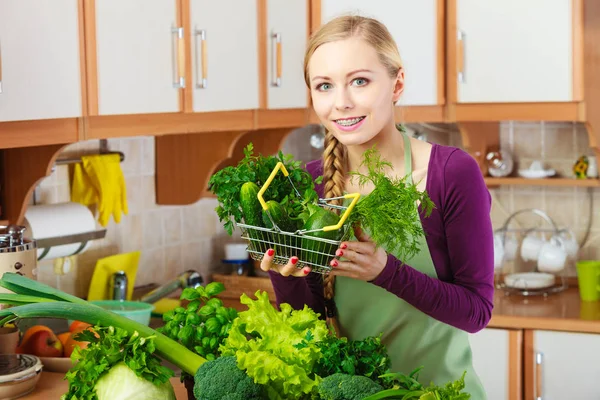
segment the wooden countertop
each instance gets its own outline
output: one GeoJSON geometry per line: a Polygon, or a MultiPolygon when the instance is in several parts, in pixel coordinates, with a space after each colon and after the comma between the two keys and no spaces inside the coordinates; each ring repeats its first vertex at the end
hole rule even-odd
{"type": "Polygon", "coordinates": [[[488,326],[498,328],[531,329],[553,330],[592,333],[600,333],[600,301],[592,302],[582,302],[579,297],[578,288],[569,288],[563,292],[547,296],[524,297],[516,294],[507,295],[501,290],[496,290],[492,318],[488,326]]]}
{"type": "MultiPolygon", "coordinates": [[[[594,302],[582,302],[579,297],[579,292],[577,286],[572,286],[563,292],[546,296],[532,296],[526,297],[515,294],[508,295],[501,289],[495,290],[494,307],[491,320],[488,327],[493,328],[520,329],[534,329],[567,331],[589,333],[600,333],[600,301],[594,302]]],[[[239,303],[240,296],[244,292],[252,297],[256,290],[264,290],[268,292],[270,298],[274,303],[275,297],[269,277],[253,277],[230,275],[214,274],[212,279],[225,283],[226,290],[220,296],[226,305],[242,310],[247,308],[239,303]]]]}
{"type": "MultiPolygon", "coordinates": [[[[68,382],[64,378],[65,374],[63,373],[47,372],[43,371],[38,382],[35,390],[31,393],[18,399],[23,400],[59,400],[61,396],[67,392],[68,388],[68,382]]],[[[171,381],[174,388],[177,400],[188,400],[187,391],[181,381],[180,383],[179,377],[175,377],[171,379],[171,381]]]]}

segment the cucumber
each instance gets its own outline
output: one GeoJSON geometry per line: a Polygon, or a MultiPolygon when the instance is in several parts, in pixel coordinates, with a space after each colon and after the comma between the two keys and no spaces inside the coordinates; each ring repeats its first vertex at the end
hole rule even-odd
{"type": "MultiPolygon", "coordinates": [[[[245,224],[260,227],[264,227],[261,214],[262,208],[261,204],[258,199],[259,187],[253,182],[247,182],[242,185],[240,192],[240,203],[245,224]]],[[[266,237],[267,233],[262,231],[258,231],[253,229],[248,229],[248,235],[250,239],[250,249],[258,252],[263,255],[267,250],[267,244],[259,240],[263,237],[266,237]]]]}
{"type": "MultiPolygon", "coordinates": [[[[295,232],[297,229],[297,224],[291,219],[283,206],[276,201],[271,200],[266,202],[268,210],[275,223],[282,231],[289,232],[295,232]]],[[[271,232],[270,235],[272,241],[276,244],[275,249],[277,255],[287,258],[298,254],[292,254],[296,252],[292,247],[298,247],[296,238],[292,236],[283,234],[276,232],[271,232]]],[[[262,210],[262,217],[264,225],[268,228],[273,228],[273,224],[269,218],[266,210],[262,210]]]]}
{"type": "MultiPolygon", "coordinates": [[[[335,257],[335,253],[337,249],[336,245],[323,242],[304,237],[301,244],[302,250],[300,259],[308,264],[312,268],[319,266],[328,267],[331,260],[335,257]],[[327,255],[321,254],[326,253],[327,255]]],[[[313,212],[304,225],[304,229],[309,230],[320,229],[332,225],[336,225],[339,221],[340,217],[336,214],[321,207],[320,209],[313,212]]],[[[340,240],[344,229],[342,229],[327,232],[323,231],[311,232],[304,235],[325,239],[336,240],[340,240]]]]}

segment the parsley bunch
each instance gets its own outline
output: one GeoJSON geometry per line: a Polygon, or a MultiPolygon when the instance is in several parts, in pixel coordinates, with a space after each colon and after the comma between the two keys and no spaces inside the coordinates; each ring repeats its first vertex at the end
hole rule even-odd
{"type": "Polygon", "coordinates": [[[123,363],[133,371],[137,376],[158,386],[169,384],[169,380],[174,374],[172,370],[161,365],[162,360],[154,354],[155,348],[152,337],[142,337],[136,332],[130,337],[124,329],[111,326],[107,327],[96,326],[91,330],[85,330],[78,334],[75,339],[82,342],[90,342],[84,350],[76,346],[71,357],[73,361],[78,361],[66,375],[69,385],[69,391],[62,396],[60,400],[93,400],[97,399],[95,387],[99,379],[117,364],[123,363]]]}
{"type": "Polygon", "coordinates": [[[382,159],[378,151],[374,147],[364,152],[361,164],[368,170],[364,173],[353,171],[349,173],[353,180],[358,178],[358,183],[361,187],[371,183],[374,187],[373,191],[360,199],[348,219],[350,224],[354,225],[358,224],[361,228],[367,230],[373,242],[391,252],[397,252],[399,259],[408,259],[419,252],[418,237],[424,233],[419,218],[419,204],[423,213],[428,217],[435,206],[425,191],[421,192],[417,189],[417,184],[408,182],[407,177],[399,178],[391,178],[386,174],[386,170],[392,170],[392,164],[382,159]]]}
{"type": "Polygon", "coordinates": [[[229,166],[222,169],[212,175],[209,181],[209,190],[216,195],[219,204],[216,210],[220,221],[224,223],[224,227],[230,236],[233,232],[234,223],[240,223],[243,219],[240,201],[240,191],[243,184],[247,182],[253,182],[262,187],[276,166],[278,162],[282,162],[286,168],[293,183],[303,199],[299,199],[295,194],[289,180],[282,173],[278,173],[272,181],[264,195],[265,200],[275,200],[284,206],[290,217],[297,218],[304,210],[304,203],[316,200],[317,195],[314,189],[314,183],[312,177],[302,166],[300,161],[294,160],[292,155],[284,155],[281,151],[275,156],[253,155],[253,146],[250,142],[244,150],[244,158],[235,166],[229,166]]]}

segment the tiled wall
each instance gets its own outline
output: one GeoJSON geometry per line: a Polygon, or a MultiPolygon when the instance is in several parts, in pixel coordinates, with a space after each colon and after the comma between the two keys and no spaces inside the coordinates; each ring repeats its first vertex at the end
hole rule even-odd
{"type": "MultiPolygon", "coordinates": [[[[85,296],[96,260],[101,257],[122,252],[141,250],[142,254],[136,284],[160,283],[187,269],[196,269],[207,275],[220,263],[224,244],[237,238],[230,238],[224,231],[215,214],[216,199],[203,199],[189,206],[159,206],[155,205],[154,171],[154,140],[151,136],[109,140],[109,149],[123,151],[126,157],[122,165],[128,192],[129,213],[119,225],[111,221],[106,238],[95,242],[90,250],[80,256],[77,268],[68,275],[54,276],[52,260],[39,262],[39,280],[80,296],[85,296]]],[[[506,122],[501,125],[501,147],[513,153],[518,163],[514,168],[526,167],[536,158],[544,161],[548,167],[555,168],[564,176],[571,176],[571,166],[579,155],[589,154],[587,134],[583,126],[570,123],[530,123],[506,122]]],[[[536,207],[545,210],[560,226],[572,228],[580,241],[584,237],[589,215],[589,198],[586,188],[514,187],[492,188],[493,204],[492,217],[495,229],[500,227],[511,213],[524,208],[536,207]]],[[[53,173],[42,181],[36,191],[35,200],[38,204],[70,201],[69,166],[58,166],[53,173]]],[[[319,131],[318,127],[310,127],[292,132],[282,150],[291,153],[299,160],[308,161],[319,157],[321,151],[310,146],[310,137],[319,131]]],[[[452,125],[438,125],[432,126],[410,125],[426,134],[429,141],[461,147],[460,135],[452,125]]],[[[596,249],[600,243],[600,212],[593,210],[591,231],[585,246],[580,253],[581,258],[597,258],[596,249]]],[[[98,140],[69,145],[60,157],[76,156],[98,151],[98,140]]],[[[525,215],[516,218],[513,226],[528,226],[542,220],[525,215]]],[[[569,273],[574,274],[572,265],[569,273]]]]}

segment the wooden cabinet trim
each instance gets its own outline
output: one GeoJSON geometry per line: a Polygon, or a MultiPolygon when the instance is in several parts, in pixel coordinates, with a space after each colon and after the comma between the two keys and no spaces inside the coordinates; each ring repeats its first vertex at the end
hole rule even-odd
{"type": "Polygon", "coordinates": [[[186,84],[180,99],[180,109],[187,113],[193,113],[194,78],[192,60],[194,50],[195,39],[191,19],[191,0],[178,0],[179,18],[178,24],[183,27],[184,31],[185,71],[185,80],[186,84]]]}
{"type": "Polygon", "coordinates": [[[575,102],[579,102],[584,100],[584,92],[585,94],[584,82],[584,22],[583,0],[572,0],[572,9],[573,49],[573,67],[572,100],[575,102]]]}
{"type": "MultiPolygon", "coordinates": [[[[86,35],[85,28],[86,24],[85,19],[85,4],[84,0],[78,0],[78,16],[79,38],[80,75],[82,116],[84,117],[88,115],[87,75],[86,64],[87,57],[86,54],[86,35]]],[[[77,137],[81,140],[84,137],[77,137]]]]}
{"type": "Polygon", "coordinates": [[[508,366],[508,390],[509,398],[515,400],[521,400],[523,396],[523,331],[519,330],[509,330],[509,343],[508,366]]]}
{"type": "Polygon", "coordinates": [[[97,116],[99,112],[98,99],[97,51],[96,40],[96,0],[84,0],[84,11],[85,21],[84,25],[85,37],[85,47],[84,51],[85,57],[85,72],[87,84],[86,94],[87,98],[87,113],[83,115],[97,116]]]}
{"type": "Polygon", "coordinates": [[[579,103],[573,102],[550,102],[548,103],[484,103],[462,104],[455,104],[452,118],[456,121],[501,121],[505,120],[526,121],[577,121],[581,120],[579,103]]]}
{"type": "Polygon", "coordinates": [[[446,13],[445,0],[437,0],[437,25],[436,23],[437,29],[437,104],[445,104],[445,99],[446,81],[445,83],[446,73],[445,69],[446,63],[445,57],[446,55],[446,44],[445,40],[446,34],[446,13]]]}
{"type": "Polygon", "coordinates": [[[268,11],[267,0],[257,0],[257,14],[258,56],[258,70],[259,74],[258,78],[259,84],[259,109],[267,109],[268,99],[267,81],[268,71],[267,48],[268,43],[267,38],[268,11]]]}

